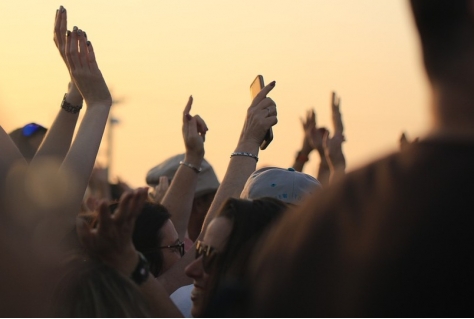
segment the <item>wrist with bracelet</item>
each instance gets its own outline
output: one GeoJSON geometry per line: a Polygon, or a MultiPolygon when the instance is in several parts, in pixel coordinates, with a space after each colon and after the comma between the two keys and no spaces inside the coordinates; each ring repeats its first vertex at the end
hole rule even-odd
{"type": "Polygon", "coordinates": [[[258,156],[248,152],[233,152],[230,157],[240,156],[253,158],[257,163],[259,159],[258,156]]]}
{"type": "Polygon", "coordinates": [[[65,93],[61,104],[61,108],[67,112],[73,114],[78,114],[81,109],[82,109],[83,104],[82,101],[80,105],[73,105],[70,103],[66,101],[66,99],[68,95],[68,93],[65,93]]]}

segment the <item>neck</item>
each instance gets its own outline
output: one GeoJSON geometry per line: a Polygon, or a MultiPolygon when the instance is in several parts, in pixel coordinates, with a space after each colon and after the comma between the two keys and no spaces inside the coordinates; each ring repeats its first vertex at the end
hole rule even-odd
{"type": "Polygon", "coordinates": [[[437,85],[433,83],[433,103],[434,129],[431,136],[443,138],[467,140],[474,140],[474,85],[469,85],[465,83],[447,84],[437,85]]]}

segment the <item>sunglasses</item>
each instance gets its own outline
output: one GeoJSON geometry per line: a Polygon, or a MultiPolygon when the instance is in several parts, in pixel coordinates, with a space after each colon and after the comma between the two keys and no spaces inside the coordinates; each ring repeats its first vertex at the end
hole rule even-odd
{"type": "Polygon", "coordinates": [[[34,123],[28,123],[30,124],[26,124],[22,129],[22,132],[23,136],[27,137],[31,136],[40,130],[44,130],[46,129],[42,126],[38,124],[34,123]]]}
{"type": "Polygon", "coordinates": [[[185,251],[184,246],[184,242],[178,241],[178,243],[173,245],[163,246],[157,248],[162,249],[168,249],[177,250],[180,254],[181,258],[184,255],[185,251]]]}
{"type": "Polygon", "coordinates": [[[214,261],[218,253],[214,247],[205,244],[201,241],[197,241],[195,258],[197,259],[202,256],[203,268],[206,273],[210,273],[214,261]]]}

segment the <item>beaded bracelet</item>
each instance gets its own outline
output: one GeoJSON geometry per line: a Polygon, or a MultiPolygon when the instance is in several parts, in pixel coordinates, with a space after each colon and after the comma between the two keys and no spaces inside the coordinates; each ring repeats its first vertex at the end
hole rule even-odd
{"type": "Polygon", "coordinates": [[[258,163],[258,157],[255,155],[251,153],[245,152],[233,152],[231,155],[231,157],[238,156],[244,156],[254,158],[258,163]]]}
{"type": "Polygon", "coordinates": [[[202,170],[202,168],[199,168],[189,163],[182,161],[179,162],[180,165],[184,165],[192,169],[197,173],[200,173],[202,170]]]}

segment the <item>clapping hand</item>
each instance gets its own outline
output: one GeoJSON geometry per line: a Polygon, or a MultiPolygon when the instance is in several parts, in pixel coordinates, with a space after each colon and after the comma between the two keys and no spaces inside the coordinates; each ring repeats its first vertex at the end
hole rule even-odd
{"type": "Polygon", "coordinates": [[[306,114],[306,118],[301,120],[302,125],[305,133],[305,140],[303,146],[303,150],[308,148],[317,150],[321,150],[323,147],[323,136],[327,130],[323,127],[318,129],[316,123],[316,114],[314,110],[308,110],[306,114]]]}
{"type": "Polygon", "coordinates": [[[73,81],[77,87],[89,108],[94,105],[102,105],[110,108],[112,103],[112,99],[109,91],[101,72],[98,67],[92,43],[86,39],[86,34],[81,30],[74,26],[73,32],[67,31],[65,52],[67,65],[73,81]]]}
{"type": "Polygon", "coordinates": [[[106,202],[102,201],[98,209],[98,224],[96,228],[92,228],[92,226],[80,218],[77,219],[77,233],[82,244],[89,254],[98,258],[110,266],[118,270],[128,277],[131,274],[137,262],[138,256],[132,241],[132,236],[136,219],[140,212],[147,197],[147,188],[138,188],[140,189],[123,194],[120,201],[117,209],[112,215],[106,202]]]}

